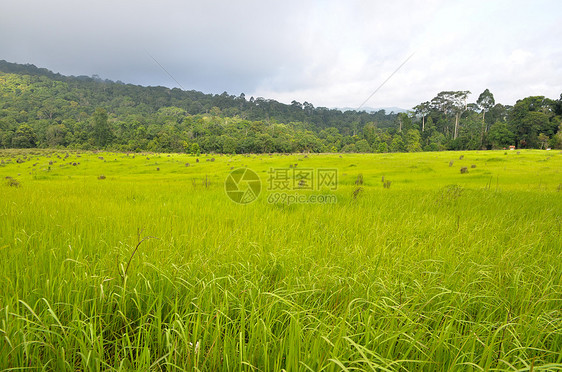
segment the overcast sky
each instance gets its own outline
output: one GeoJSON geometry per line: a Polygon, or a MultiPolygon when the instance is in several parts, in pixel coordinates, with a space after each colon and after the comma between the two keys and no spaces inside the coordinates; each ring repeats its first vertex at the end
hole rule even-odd
{"type": "Polygon", "coordinates": [[[444,90],[471,90],[471,102],[487,87],[494,94],[497,102],[512,104],[518,99],[535,94],[557,99],[562,92],[562,2],[558,0],[530,1],[451,0],[295,1],[238,0],[234,1],[114,0],[81,1],[77,0],[3,0],[0,15],[0,58],[10,62],[29,63],[68,75],[93,75],[134,84],[174,86],[214,93],[226,91],[230,94],[269,98],[288,103],[294,100],[327,107],[359,107],[408,57],[412,56],[365,105],[371,107],[397,106],[408,109],[444,90]],[[174,77],[169,76],[158,63],[174,77]]]}

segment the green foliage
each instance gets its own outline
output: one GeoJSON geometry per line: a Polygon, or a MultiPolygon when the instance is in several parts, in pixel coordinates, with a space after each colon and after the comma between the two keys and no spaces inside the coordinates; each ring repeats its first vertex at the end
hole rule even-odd
{"type": "Polygon", "coordinates": [[[21,124],[16,130],[11,142],[13,147],[20,148],[31,148],[36,146],[37,137],[33,128],[27,124],[21,124]]]}
{"type": "Polygon", "coordinates": [[[364,140],[360,140],[355,144],[356,150],[357,152],[362,153],[368,153],[372,152],[372,151],[371,147],[367,141],[368,140],[362,139],[364,140]]]}
{"type": "Polygon", "coordinates": [[[341,136],[361,135],[362,128],[368,123],[382,127],[392,127],[396,115],[381,111],[374,113],[349,111],[345,112],[321,107],[315,108],[311,103],[286,105],[273,100],[261,98],[247,100],[243,94],[237,97],[225,93],[218,95],[160,87],[143,87],[102,80],[97,77],[67,77],[30,65],[21,65],[0,61],[0,93],[2,97],[2,109],[0,113],[0,144],[4,147],[49,147],[64,146],[82,148],[109,148],[128,151],[152,150],[157,151],[184,151],[183,142],[198,141],[202,151],[235,153],[262,152],[320,151],[323,146],[341,148],[341,136]],[[28,124],[37,133],[34,144],[22,138],[12,140],[20,124],[28,124]],[[323,142],[318,140],[322,130],[328,130],[328,137],[323,142]],[[54,128],[64,123],[66,131],[60,127],[54,128]]]}
{"type": "Polygon", "coordinates": [[[483,122],[485,119],[485,113],[489,111],[495,104],[495,100],[493,94],[488,90],[490,89],[485,89],[479,96],[476,102],[477,106],[482,110],[483,122]]]}
{"type": "Polygon", "coordinates": [[[435,151],[442,150],[445,148],[446,139],[444,134],[434,130],[429,138],[429,143],[427,144],[433,147],[431,151],[435,151]],[[436,149],[438,150],[433,150],[436,149]]]}
{"type": "Polygon", "coordinates": [[[515,144],[515,135],[511,131],[508,126],[507,122],[496,122],[490,129],[488,135],[493,147],[497,149],[504,148],[508,147],[515,144]]]}
{"type": "Polygon", "coordinates": [[[558,149],[562,149],[562,124],[560,124],[558,130],[558,131],[554,138],[554,142],[553,146],[558,149]]]}
{"type": "Polygon", "coordinates": [[[93,137],[95,145],[99,147],[104,147],[108,143],[111,136],[110,130],[108,122],[108,115],[105,109],[101,108],[97,108],[92,118],[93,133],[93,137]]]}
{"type": "Polygon", "coordinates": [[[67,127],[63,124],[54,124],[56,125],[51,125],[47,128],[46,133],[46,142],[49,147],[53,147],[64,146],[68,144],[69,140],[68,133],[69,133],[67,127]]]}
{"type": "Polygon", "coordinates": [[[342,148],[341,152],[346,153],[354,153],[358,152],[355,144],[347,144],[342,148]]]}
{"type": "Polygon", "coordinates": [[[562,113],[562,99],[552,100],[540,96],[523,98],[512,107],[496,104],[492,93],[486,89],[474,103],[467,103],[469,91],[443,91],[431,100],[418,105],[409,113],[387,114],[382,110],[374,113],[336,110],[293,101],[289,106],[269,99],[230,95],[225,92],[219,95],[161,87],[144,87],[103,80],[98,77],[67,77],[30,65],[21,65],[0,61],[0,92],[2,99],[0,114],[0,148],[65,147],[79,149],[112,149],[122,151],[191,152],[191,143],[198,143],[199,151],[207,153],[320,152],[355,152],[406,151],[491,148],[501,143],[495,133],[493,142],[487,132],[495,122],[506,122],[518,147],[537,148],[555,144],[562,113]],[[408,135],[412,129],[420,132],[419,141],[408,135]],[[401,132],[401,140],[394,137],[401,132]]]}
{"type": "Polygon", "coordinates": [[[190,154],[195,155],[200,155],[200,148],[198,143],[196,142],[195,142],[191,144],[190,149],[190,154]]]}
{"type": "Polygon", "coordinates": [[[406,151],[409,152],[417,152],[422,151],[422,148],[420,143],[421,137],[421,136],[418,130],[414,129],[409,129],[411,130],[408,130],[405,136],[406,146],[406,151]]]}
{"type": "Polygon", "coordinates": [[[398,133],[393,136],[392,141],[390,145],[390,151],[393,152],[404,152],[405,150],[405,144],[401,134],[398,133]]]}
{"type": "Polygon", "coordinates": [[[541,132],[551,138],[556,132],[557,128],[560,123],[560,118],[555,116],[552,110],[552,105],[551,101],[542,96],[532,96],[518,101],[509,114],[509,121],[515,135],[517,144],[523,148],[537,148],[541,146],[541,142],[538,137],[541,132]]]}

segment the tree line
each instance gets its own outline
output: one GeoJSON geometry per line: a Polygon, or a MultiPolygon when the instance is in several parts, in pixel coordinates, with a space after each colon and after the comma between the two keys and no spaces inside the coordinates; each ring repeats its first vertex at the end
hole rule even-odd
{"type": "Polygon", "coordinates": [[[15,64],[0,60],[0,148],[61,147],[79,149],[108,149],[122,151],[249,153],[276,152],[403,152],[501,148],[511,146],[522,148],[562,147],[562,94],[558,101],[539,96],[521,99],[511,106],[496,103],[493,94],[487,89],[471,104],[468,99],[470,91],[443,91],[429,101],[423,102],[407,113],[392,113],[329,109],[295,101],[287,105],[269,99],[230,95],[225,92],[219,95],[161,87],[144,87],[101,79],[96,76],[65,76],[30,65],[15,64]]]}

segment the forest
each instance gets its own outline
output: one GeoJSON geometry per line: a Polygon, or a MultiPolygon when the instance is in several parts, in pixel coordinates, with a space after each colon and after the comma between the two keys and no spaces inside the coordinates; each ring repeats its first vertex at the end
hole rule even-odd
{"type": "Polygon", "coordinates": [[[486,89],[471,102],[469,91],[442,91],[433,98],[417,105],[406,113],[388,113],[383,110],[372,112],[315,107],[310,102],[285,104],[270,99],[227,94],[213,94],[163,87],[146,87],[101,79],[97,76],[65,76],[30,64],[22,65],[0,60],[0,148],[61,148],[93,150],[173,152],[200,153],[243,153],[348,152],[367,153],[494,149],[510,147],[543,149],[562,148],[562,93],[557,100],[537,95],[520,99],[511,106],[495,102],[493,93],[486,89]]]}

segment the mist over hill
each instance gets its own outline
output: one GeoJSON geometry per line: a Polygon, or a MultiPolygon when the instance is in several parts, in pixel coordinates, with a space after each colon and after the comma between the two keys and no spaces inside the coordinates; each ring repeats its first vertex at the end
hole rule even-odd
{"type": "Polygon", "coordinates": [[[406,113],[410,110],[398,107],[381,107],[377,108],[367,107],[365,106],[358,109],[356,108],[348,107],[338,108],[339,110],[343,112],[351,110],[354,111],[365,111],[370,113],[373,112],[377,112],[383,110],[387,113],[396,113],[394,114],[402,113],[406,113]]]}

